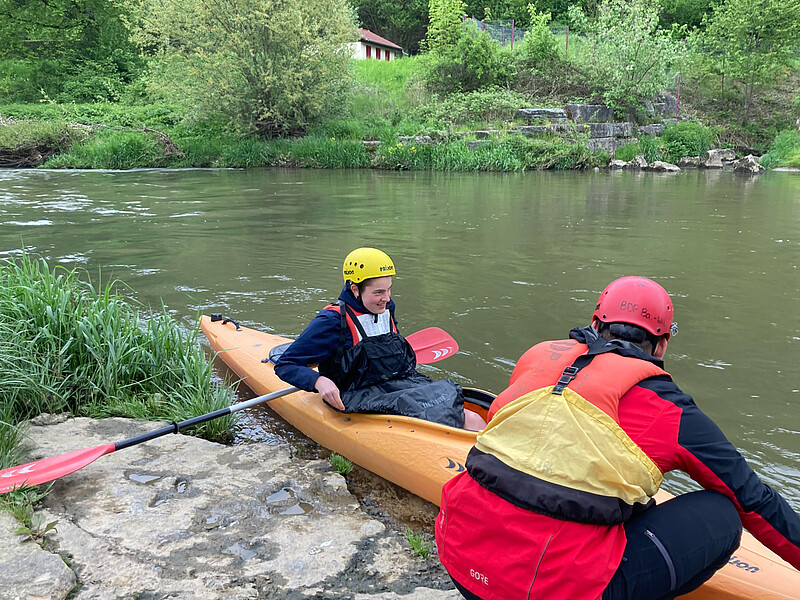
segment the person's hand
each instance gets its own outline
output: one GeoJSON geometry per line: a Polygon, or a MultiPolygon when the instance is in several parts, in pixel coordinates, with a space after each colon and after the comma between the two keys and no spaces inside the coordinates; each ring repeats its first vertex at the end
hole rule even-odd
{"type": "Polygon", "coordinates": [[[315,384],[315,388],[320,394],[325,402],[338,409],[344,411],[345,407],[341,399],[339,390],[335,383],[327,377],[319,376],[315,384]]]}

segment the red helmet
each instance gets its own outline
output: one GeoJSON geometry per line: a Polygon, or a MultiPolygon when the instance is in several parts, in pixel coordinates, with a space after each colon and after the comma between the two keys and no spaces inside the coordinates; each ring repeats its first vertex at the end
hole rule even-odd
{"type": "Polygon", "coordinates": [[[607,323],[628,323],[642,328],[656,336],[670,336],[673,324],[673,307],[670,297],[663,287],[651,279],[635,276],[628,276],[617,279],[609,284],[600,295],[593,317],[607,323]]]}

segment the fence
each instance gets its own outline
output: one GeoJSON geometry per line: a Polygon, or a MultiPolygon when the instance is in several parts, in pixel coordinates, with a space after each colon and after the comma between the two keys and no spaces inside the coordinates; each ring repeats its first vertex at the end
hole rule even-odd
{"type": "MultiPolygon", "coordinates": [[[[474,17],[463,16],[463,23],[469,22],[476,26],[480,31],[485,31],[493,39],[499,43],[502,47],[509,46],[513,50],[515,43],[519,44],[532,29],[515,27],[515,19],[502,20],[482,21],[474,17]]],[[[565,40],[565,56],[569,54],[570,30],[569,26],[550,26],[549,29],[555,36],[564,36],[565,40]]],[[[586,38],[583,34],[580,36],[586,38]]]]}

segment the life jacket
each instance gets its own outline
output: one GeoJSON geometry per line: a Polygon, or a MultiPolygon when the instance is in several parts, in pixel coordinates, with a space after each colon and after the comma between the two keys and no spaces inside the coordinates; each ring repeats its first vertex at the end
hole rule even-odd
{"type": "Polygon", "coordinates": [[[665,373],[639,350],[606,343],[601,339],[589,346],[572,339],[540,343],[527,351],[516,365],[509,387],[492,404],[489,423],[467,458],[467,470],[445,483],[435,531],[440,561],[459,584],[483,600],[599,600],[621,561],[627,543],[623,521],[639,508],[647,506],[661,479],[660,471],[619,426],[617,412],[621,397],[644,378],[665,373]]]}
{"type": "Polygon", "coordinates": [[[661,471],[619,425],[618,410],[620,398],[640,380],[667,373],[648,360],[634,358],[620,346],[599,338],[590,347],[573,339],[540,343],[529,350],[518,363],[512,383],[493,403],[489,424],[479,436],[465,463],[469,475],[485,488],[516,506],[563,520],[600,525],[613,525],[629,520],[633,514],[649,505],[662,480],[661,471]]]}
{"type": "Polygon", "coordinates": [[[341,314],[341,333],[337,351],[331,358],[319,364],[319,372],[335,382],[343,394],[350,391],[397,379],[406,378],[415,372],[416,358],[414,351],[404,337],[398,333],[395,322],[393,308],[377,315],[357,312],[341,300],[324,308],[341,314]],[[352,341],[352,345],[345,345],[348,334],[352,341]]]}

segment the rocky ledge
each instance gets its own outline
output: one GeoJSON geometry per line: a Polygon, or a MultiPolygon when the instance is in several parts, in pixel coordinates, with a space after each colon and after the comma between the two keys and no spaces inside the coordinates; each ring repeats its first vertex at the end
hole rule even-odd
{"type": "MultiPolygon", "coordinates": [[[[186,435],[170,435],[104,456],[80,470],[58,480],[36,511],[43,523],[57,522],[39,543],[14,531],[20,526],[8,512],[0,512],[0,598],[26,600],[40,599],[109,600],[122,598],[179,599],[330,598],[360,600],[452,600],[460,598],[433,554],[426,561],[414,555],[402,533],[365,513],[348,490],[345,480],[326,461],[297,458],[288,444],[224,446],[186,435]]],[[[121,419],[51,418],[39,419],[29,430],[33,461],[155,430],[164,424],[121,419]]]]}

